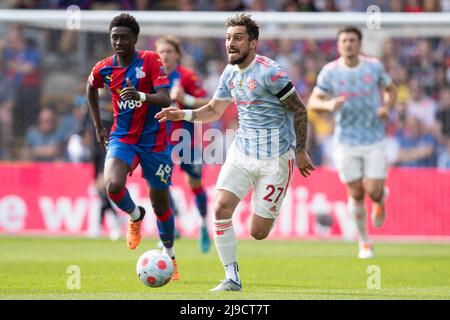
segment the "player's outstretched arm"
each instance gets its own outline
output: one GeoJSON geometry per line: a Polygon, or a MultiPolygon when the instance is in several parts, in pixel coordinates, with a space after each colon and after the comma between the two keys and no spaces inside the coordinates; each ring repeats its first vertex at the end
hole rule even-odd
{"type": "Polygon", "coordinates": [[[315,168],[313,166],[309,156],[306,151],[306,147],[308,119],[307,112],[306,108],[302,100],[295,89],[289,96],[281,101],[284,108],[294,114],[294,127],[296,135],[296,163],[303,177],[308,177],[315,168]]]}
{"type": "Polygon", "coordinates": [[[108,135],[107,131],[103,126],[100,118],[99,103],[99,96],[98,89],[93,87],[88,80],[86,87],[86,94],[89,108],[92,120],[95,128],[97,140],[99,143],[102,150],[105,151],[107,142],[108,135]]]}
{"type": "Polygon", "coordinates": [[[325,111],[332,112],[338,110],[346,100],[346,96],[341,96],[329,99],[325,93],[320,92],[314,89],[308,101],[308,108],[312,110],[322,112],[320,111],[325,111]]]}
{"type": "Polygon", "coordinates": [[[195,110],[181,110],[175,107],[172,107],[164,109],[162,111],[155,115],[155,118],[159,120],[159,122],[164,122],[168,120],[173,121],[178,121],[183,120],[192,122],[197,121],[205,123],[212,122],[218,120],[222,115],[231,102],[227,100],[225,101],[213,99],[210,102],[202,107],[195,110]]]}

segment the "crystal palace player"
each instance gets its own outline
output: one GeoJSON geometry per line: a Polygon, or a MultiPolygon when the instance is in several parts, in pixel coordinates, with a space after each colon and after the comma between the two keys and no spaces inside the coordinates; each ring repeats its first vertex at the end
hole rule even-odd
{"type": "MultiPolygon", "coordinates": [[[[210,247],[210,240],[207,227],[207,196],[202,184],[202,166],[195,161],[195,154],[202,154],[195,149],[196,147],[194,139],[194,126],[193,122],[182,121],[178,122],[168,122],[168,136],[169,150],[172,151],[179,142],[182,148],[178,155],[181,159],[180,168],[187,174],[189,186],[194,194],[197,207],[202,219],[200,231],[199,245],[202,252],[207,252],[210,247]],[[178,129],[186,130],[181,135],[189,134],[189,141],[180,141],[176,137],[178,129]],[[190,154],[183,154],[183,150],[190,150],[190,154]]],[[[209,101],[206,97],[206,92],[201,86],[198,77],[193,70],[188,69],[180,64],[180,60],[182,54],[180,41],[176,37],[170,36],[164,36],[156,40],[156,51],[160,56],[167,71],[171,87],[171,100],[181,109],[194,109],[202,106],[209,101]]],[[[172,211],[176,214],[176,209],[171,200],[172,211]]]]}
{"type": "Polygon", "coordinates": [[[127,14],[121,14],[112,20],[109,27],[111,44],[115,54],[97,63],[94,67],[87,83],[87,95],[98,141],[107,150],[104,177],[108,196],[118,207],[129,214],[130,218],[127,234],[127,243],[129,248],[134,249],[139,245],[141,238],[140,226],[145,214],[144,208],[136,206],[125,186],[127,177],[140,163],[145,178],[150,188],[150,199],[157,218],[157,224],[160,238],[163,243],[165,252],[173,258],[175,269],[173,279],[179,279],[174,252],[174,218],[169,206],[168,193],[172,169],[172,163],[166,152],[166,126],[153,119],[155,114],[164,107],[168,107],[170,103],[168,78],[159,56],[154,52],[135,49],[140,28],[135,18],[127,14]],[[114,114],[114,123],[109,136],[101,123],[99,115],[98,90],[105,84],[109,87],[112,95],[114,114]]]}
{"type": "Polygon", "coordinates": [[[239,127],[234,141],[228,151],[225,163],[222,167],[216,184],[215,207],[214,240],[220,259],[224,266],[226,278],[211,291],[238,291],[242,290],[237,261],[237,243],[232,219],[233,213],[242,198],[253,188],[252,202],[251,235],[258,240],[266,239],[275,223],[292,176],[295,161],[302,175],[307,178],[314,169],[309,156],[305,150],[307,134],[307,112],[303,102],[297,93],[286,72],[274,60],[255,54],[259,33],[259,26],[248,15],[242,14],[228,20],[225,45],[229,62],[220,79],[219,85],[211,101],[206,105],[196,110],[179,110],[172,107],[166,108],[155,116],[162,122],[167,120],[176,121],[180,120],[210,122],[218,119],[233,100],[238,108],[239,120],[239,127]]]}

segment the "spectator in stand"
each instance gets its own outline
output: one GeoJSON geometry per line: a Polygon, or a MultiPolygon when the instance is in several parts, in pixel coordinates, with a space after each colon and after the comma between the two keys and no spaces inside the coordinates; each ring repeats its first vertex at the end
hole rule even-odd
{"type": "Polygon", "coordinates": [[[436,102],[432,99],[424,94],[421,86],[416,78],[412,78],[409,83],[410,97],[406,104],[406,110],[408,117],[415,117],[421,121],[426,131],[432,130],[435,124],[436,102]]]}
{"type": "Polygon", "coordinates": [[[450,81],[447,81],[447,69],[444,65],[440,65],[436,68],[435,72],[435,76],[434,85],[432,88],[431,92],[431,96],[434,98],[439,98],[440,95],[442,91],[449,87],[450,87],[450,81]]]}
{"type": "Polygon", "coordinates": [[[372,5],[375,5],[379,7],[381,12],[385,12],[390,11],[390,8],[389,3],[394,1],[378,0],[359,0],[357,1],[352,1],[352,7],[354,11],[363,12],[367,12],[368,7],[372,5]]]}
{"type": "Polygon", "coordinates": [[[22,35],[22,29],[16,26],[12,26],[7,32],[4,53],[4,57],[6,64],[6,77],[13,82],[16,89],[15,92],[13,112],[13,123],[14,135],[22,138],[24,130],[36,122],[39,106],[41,94],[41,56],[38,50],[34,46],[34,42],[30,39],[27,41],[22,35]]]}
{"type": "Polygon", "coordinates": [[[43,8],[43,0],[17,0],[13,5],[15,9],[39,9],[43,8]]]}
{"type": "Polygon", "coordinates": [[[50,108],[44,108],[39,113],[37,126],[29,129],[26,134],[25,141],[24,158],[28,160],[48,162],[50,161],[61,160],[63,155],[64,139],[59,130],[58,129],[57,119],[55,114],[50,108]]]}
{"type": "Polygon", "coordinates": [[[194,0],[178,0],[178,10],[181,11],[195,11],[195,5],[194,0]]]}
{"type": "Polygon", "coordinates": [[[397,99],[398,103],[404,103],[410,99],[410,90],[408,86],[408,79],[409,77],[408,72],[405,67],[404,67],[400,65],[396,65],[395,67],[391,68],[388,69],[389,73],[392,74],[392,79],[393,77],[394,82],[398,84],[398,97],[397,99]]]}
{"type": "Polygon", "coordinates": [[[389,2],[390,10],[388,11],[395,12],[403,12],[404,10],[404,5],[403,0],[392,0],[387,2],[389,2]]]}
{"type": "Polygon", "coordinates": [[[59,128],[61,136],[63,136],[65,142],[68,142],[71,136],[78,133],[82,131],[83,124],[85,116],[88,110],[87,102],[84,96],[76,96],[73,101],[68,108],[68,113],[64,114],[60,122],[59,128]]]}
{"type": "Polygon", "coordinates": [[[134,10],[136,9],[134,5],[135,4],[133,0],[93,0],[92,7],[93,10],[134,10]]]}
{"type": "Polygon", "coordinates": [[[413,77],[418,79],[420,85],[423,89],[426,94],[430,95],[435,84],[435,79],[436,69],[438,65],[438,60],[442,58],[436,58],[433,54],[430,40],[425,39],[421,39],[415,42],[415,47],[413,60],[411,62],[411,66],[409,66],[413,77]]]}
{"type": "Polygon", "coordinates": [[[450,88],[446,88],[441,91],[440,99],[439,102],[438,111],[436,115],[436,120],[438,131],[437,129],[440,142],[445,146],[450,138],[450,88]]]}
{"type": "Polygon", "coordinates": [[[336,1],[332,0],[323,0],[323,7],[321,7],[320,11],[331,12],[335,12],[339,11],[339,9],[337,5],[336,6],[336,1]]]}
{"type": "Polygon", "coordinates": [[[450,0],[440,0],[440,7],[441,11],[446,12],[450,12],[450,0]]]}
{"type": "Polygon", "coordinates": [[[91,9],[92,4],[94,0],[59,0],[55,1],[52,1],[52,5],[50,7],[53,9],[65,9],[72,5],[76,5],[77,6],[82,10],[87,10],[91,9]]]}
{"type": "Polygon", "coordinates": [[[439,0],[424,0],[423,3],[423,8],[425,12],[439,12],[441,11],[440,2],[439,0]]]}
{"type": "Polygon", "coordinates": [[[213,0],[213,6],[212,10],[215,11],[245,11],[245,6],[242,0],[213,0]]]}
{"type": "Polygon", "coordinates": [[[294,48],[294,40],[290,39],[281,39],[279,40],[278,41],[278,52],[274,60],[278,62],[285,70],[292,70],[294,64],[298,58],[298,53],[294,48]]]}
{"type": "Polygon", "coordinates": [[[268,6],[266,2],[266,0],[251,0],[246,10],[251,11],[268,11],[268,6]]]}
{"type": "Polygon", "coordinates": [[[286,0],[282,3],[281,7],[281,11],[286,12],[295,12],[299,11],[299,5],[298,1],[294,0],[286,0]]]}
{"type": "Polygon", "coordinates": [[[419,0],[406,0],[406,5],[405,3],[404,11],[410,13],[416,13],[423,12],[424,10],[419,0]]]}
{"type": "Polygon", "coordinates": [[[402,167],[432,167],[437,165],[437,142],[433,135],[429,134],[423,129],[423,125],[419,119],[413,116],[407,118],[405,124],[404,128],[398,130],[396,137],[399,144],[399,152],[395,164],[402,167]]]}
{"type": "Polygon", "coordinates": [[[0,76],[0,160],[7,160],[11,159],[11,150],[13,138],[13,124],[12,122],[13,116],[14,96],[15,98],[14,90],[15,88],[11,80],[4,76],[5,72],[5,62],[3,58],[3,54],[4,42],[0,39],[0,74],[3,76],[0,76]]]}
{"type": "Polygon", "coordinates": [[[315,12],[319,11],[316,6],[313,0],[298,0],[298,11],[305,12],[315,12]]]}

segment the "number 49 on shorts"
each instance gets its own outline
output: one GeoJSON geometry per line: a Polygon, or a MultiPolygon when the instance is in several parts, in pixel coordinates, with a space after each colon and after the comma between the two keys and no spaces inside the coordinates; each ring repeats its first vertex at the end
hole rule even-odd
{"type": "Polygon", "coordinates": [[[167,184],[170,177],[171,171],[171,166],[167,164],[160,164],[156,173],[155,174],[155,175],[160,177],[161,181],[162,182],[166,184],[167,184]]]}

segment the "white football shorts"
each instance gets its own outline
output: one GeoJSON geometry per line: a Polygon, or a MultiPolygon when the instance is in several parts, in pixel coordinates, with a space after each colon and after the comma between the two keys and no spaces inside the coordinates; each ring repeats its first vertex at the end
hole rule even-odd
{"type": "Polygon", "coordinates": [[[333,156],[336,168],[337,168],[341,182],[348,183],[364,178],[373,179],[385,179],[387,175],[388,167],[386,152],[386,141],[383,140],[374,144],[353,146],[336,142],[333,145],[333,156]]]}
{"type": "Polygon", "coordinates": [[[228,151],[226,160],[221,169],[216,185],[216,190],[224,190],[234,193],[241,201],[253,187],[253,193],[251,203],[253,213],[264,218],[275,219],[278,217],[282,203],[293,175],[295,160],[295,155],[293,150],[291,149],[279,157],[271,159],[257,159],[248,156],[233,142],[228,151]]]}

